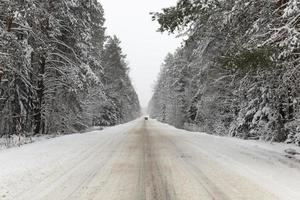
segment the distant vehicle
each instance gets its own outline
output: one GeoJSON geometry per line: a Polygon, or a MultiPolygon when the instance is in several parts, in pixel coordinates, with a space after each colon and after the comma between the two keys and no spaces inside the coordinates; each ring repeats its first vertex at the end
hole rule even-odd
{"type": "Polygon", "coordinates": [[[148,117],[144,117],[144,120],[148,120],[149,118],[148,117]]]}

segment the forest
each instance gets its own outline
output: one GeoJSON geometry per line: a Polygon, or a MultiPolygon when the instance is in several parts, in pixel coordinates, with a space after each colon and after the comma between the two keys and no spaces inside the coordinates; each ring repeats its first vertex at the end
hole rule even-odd
{"type": "Polygon", "coordinates": [[[211,134],[229,136],[247,139],[292,143],[300,146],[300,0],[293,0],[179,0],[177,4],[152,14],[153,20],[160,24],[159,31],[177,35],[183,38],[182,46],[173,53],[167,54],[154,88],[154,94],[148,107],[152,117],[180,128],[195,131],[202,131],[211,134]]]}
{"type": "Polygon", "coordinates": [[[100,3],[96,0],[13,0],[0,0],[0,137],[9,137],[15,135],[21,135],[26,136],[52,134],[65,134],[84,130],[91,126],[110,126],[131,121],[140,115],[140,108],[139,101],[128,74],[129,70],[125,55],[120,46],[120,40],[115,36],[106,36],[104,22],[104,11],[100,3]]]}

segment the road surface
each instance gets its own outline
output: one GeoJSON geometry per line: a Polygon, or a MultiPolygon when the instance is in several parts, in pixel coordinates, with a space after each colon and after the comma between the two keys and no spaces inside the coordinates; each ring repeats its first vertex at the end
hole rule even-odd
{"type": "Polygon", "coordinates": [[[198,133],[191,133],[179,130],[152,120],[147,121],[140,119],[131,123],[111,128],[107,130],[64,137],[25,146],[17,149],[6,150],[0,154],[0,166],[4,170],[0,176],[0,199],[27,200],[147,200],[250,200],[300,199],[300,172],[298,163],[290,160],[279,153],[264,149],[254,144],[232,139],[221,138],[198,133]]]}

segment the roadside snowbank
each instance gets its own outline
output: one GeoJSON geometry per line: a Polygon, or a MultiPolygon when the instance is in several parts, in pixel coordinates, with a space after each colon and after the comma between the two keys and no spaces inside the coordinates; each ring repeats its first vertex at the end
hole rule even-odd
{"type": "Polygon", "coordinates": [[[300,153],[300,147],[292,144],[274,143],[268,143],[261,141],[256,141],[242,140],[237,138],[216,136],[198,132],[191,132],[184,130],[177,129],[169,125],[155,122],[158,130],[170,134],[170,138],[177,138],[180,142],[180,147],[184,153],[185,152],[194,158],[197,158],[197,154],[201,153],[214,160],[226,168],[236,172],[270,191],[272,191],[283,200],[296,200],[300,199],[300,159],[299,155],[292,156],[285,151],[288,149],[292,149],[300,153]]]}
{"type": "MultiPolygon", "coordinates": [[[[16,135],[12,135],[8,137],[0,137],[0,150],[6,149],[14,147],[19,147],[23,145],[41,141],[57,137],[65,136],[61,134],[50,134],[48,135],[38,135],[34,136],[16,135]]],[[[92,127],[91,127],[81,132],[81,133],[85,133],[95,131],[99,131],[104,129],[104,127],[96,126],[92,127]]],[[[69,133],[71,134],[66,134],[68,135],[73,134],[75,133],[69,133]]]]}
{"type": "Polygon", "coordinates": [[[9,137],[0,137],[0,150],[6,149],[14,147],[19,147],[23,145],[28,144],[45,140],[59,136],[60,135],[47,135],[35,136],[27,137],[23,135],[12,135],[9,137]]]}
{"type": "Polygon", "coordinates": [[[134,122],[109,128],[102,131],[96,130],[88,133],[67,135],[46,140],[41,140],[31,144],[27,144],[19,147],[0,150],[0,200],[15,200],[15,197],[26,191],[33,185],[35,185],[41,182],[51,174],[58,173],[64,169],[74,167],[78,161],[77,159],[88,151],[93,150],[94,146],[98,146],[110,139],[111,135],[120,134],[129,129],[137,123],[134,122]]]}

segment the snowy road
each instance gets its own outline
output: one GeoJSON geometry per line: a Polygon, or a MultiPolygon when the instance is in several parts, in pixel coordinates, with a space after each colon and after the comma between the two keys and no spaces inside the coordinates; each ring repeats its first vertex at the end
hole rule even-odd
{"type": "Polygon", "coordinates": [[[273,199],[294,200],[300,199],[300,163],[285,157],[282,151],[287,146],[279,145],[264,144],[229,138],[221,138],[199,133],[192,133],[161,124],[153,120],[145,121],[140,119],[133,122],[99,131],[83,134],[78,134],[61,137],[24,146],[20,148],[9,149],[0,152],[0,200],[124,200],[224,200],[233,199],[240,200],[244,199],[263,200],[273,199]]]}

